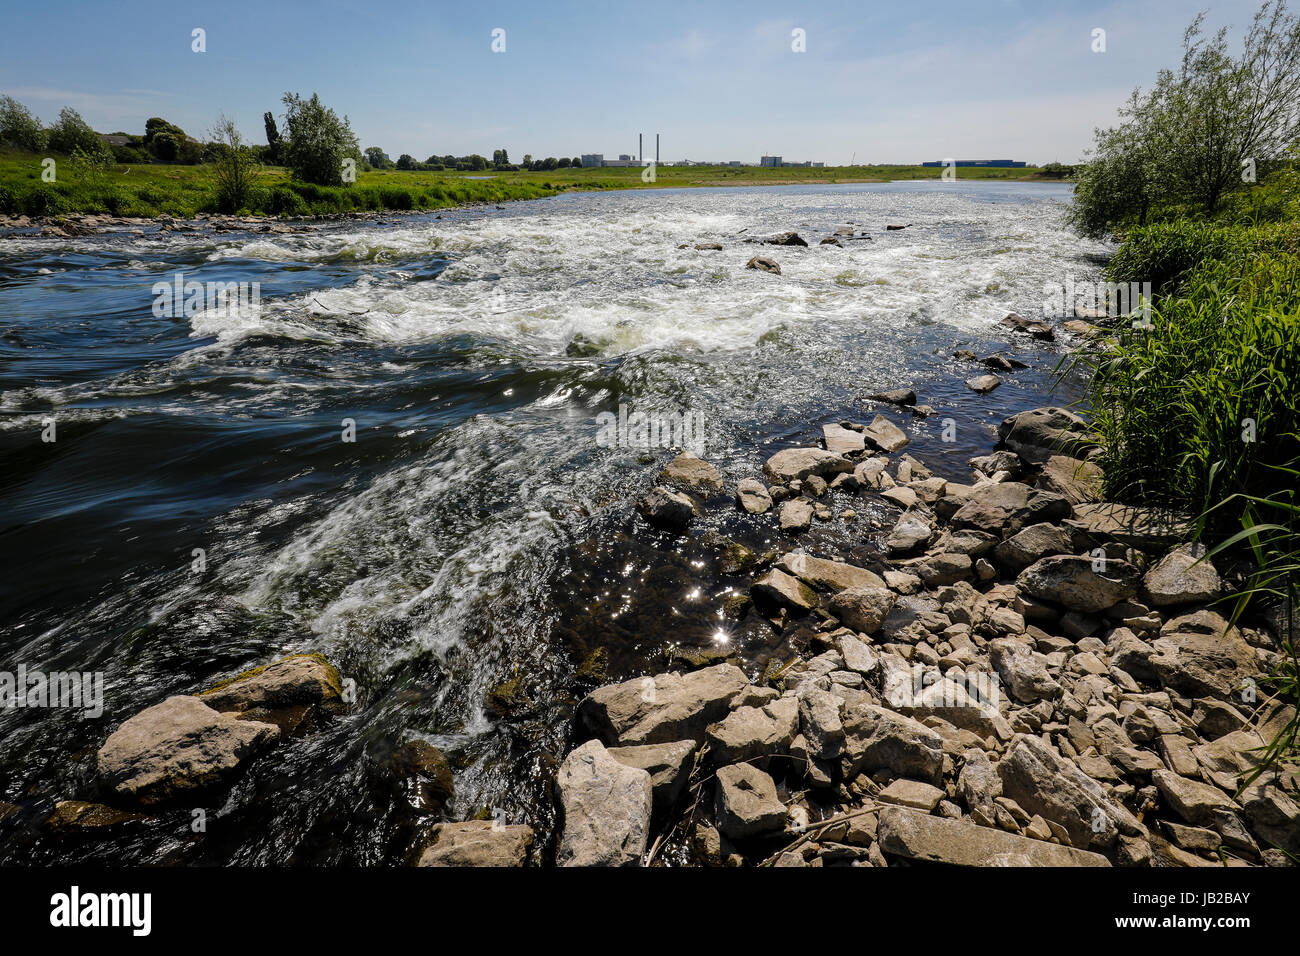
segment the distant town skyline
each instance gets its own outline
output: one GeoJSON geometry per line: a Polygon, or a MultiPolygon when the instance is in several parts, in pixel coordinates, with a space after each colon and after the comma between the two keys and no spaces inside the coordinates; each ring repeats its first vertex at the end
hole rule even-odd
{"type": "MultiPolygon", "coordinates": [[[[189,7],[149,0],[124,5],[87,7],[54,1],[6,8],[0,46],[0,90],[27,104],[49,123],[63,106],[73,106],[99,131],[140,133],[147,118],[159,115],[202,137],[222,113],[233,118],[250,141],[263,142],[262,113],[281,114],[283,92],[319,93],[324,103],[349,116],[362,147],[379,146],[391,156],[490,154],[500,147],[518,158],[633,153],[638,132],[662,132],[661,160],[694,158],[749,162],[770,153],[833,165],[917,163],[951,157],[1011,157],[1033,163],[1082,159],[1097,125],[1108,125],[1134,85],[1150,86],[1157,65],[1178,62],[1182,31],[1205,0],[1152,0],[1137,7],[1130,3],[941,2],[890,10],[833,0],[802,13],[778,2],[664,4],[649,14],[633,5],[499,3],[468,6],[394,0],[378,18],[339,0],[271,5],[243,1],[189,7]]],[[[1214,5],[1209,26],[1232,25],[1234,38],[1249,23],[1256,0],[1230,0],[1214,5]]]]}

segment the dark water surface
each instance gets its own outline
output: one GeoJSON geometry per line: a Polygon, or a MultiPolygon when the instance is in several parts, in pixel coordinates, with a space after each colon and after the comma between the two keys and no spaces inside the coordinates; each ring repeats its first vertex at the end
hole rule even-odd
{"type": "MultiPolygon", "coordinates": [[[[0,799],[21,807],[0,862],[88,858],[116,862],[365,863],[399,861],[413,836],[380,781],[385,754],[414,736],[445,750],[457,773],[451,819],[488,807],[548,829],[547,782],[571,728],[575,667],[594,647],[607,647],[611,677],[660,669],[673,645],[735,647],[755,671],[784,638],[723,621],[721,604],[749,579],[722,573],[717,534],[757,547],[779,543],[774,515],[755,520],[718,507],[682,543],[648,533],[632,510],[671,451],[600,447],[596,415],[624,404],[635,410],[693,411],[707,422],[705,454],[734,484],[780,447],[815,441],[823,423],[875,414],[865,394],[908,385],[939,413],[927,421],[889,413],[914,439],[908,450],[941,474],[967,481],[966,458],[990,449],[996,422],[1015,410],[1077,398],[1076,380],[1049,391],[1060,348],[1013,336],[997,323],[1009,310],[1039,316],[1044,283],[1097,275],[1102,247],[1075,239],[1061,225],[1068,186],[932,182],[585,194],[383,223],[345,223],[302,235],[121,234],[70,240],[0,237],[0,501],[0,669],[103,671],[106,712],[95,721],[61,710],[0,710],[0,799]],[[198,837],[183,812],[112,842],[69,847],[36,828],[57,799],[94,796],[94,752],[116,725],[145,707],[295,651],[322,651],[357,683],[359,703],[323,732],[286,743],[256,762],[198,837]],[[186,280],[260,283],[260,305],[156,317],[153,285],[186,280]],[[955,348],[1006,352],[1030,364],[986,398],[962,384],[976,369],[950,358],[955,348]],[[521,721],[500,721],[484,708],[488,689],[516,675],[535,706],[521,721]],[[811,248],[752,246],[741,239],[797,228],[811,248]],[[836,248],[815,243],[848,222],[875,237],[836,248]],[[782,277],[744,268],[755,253],[779,260],[782,277]],[[942,418],[957,422],[957,442],[939,441],[942,418]],[[699,241],[721,241],[723,252],[694,251],[699,241]],[[355,422],[355,442],[342,441],[345,418],[355,422]]],[[[855,502],[863,520],[820,527],[808,548],[870,560],[872,507],[855,502]]]]}

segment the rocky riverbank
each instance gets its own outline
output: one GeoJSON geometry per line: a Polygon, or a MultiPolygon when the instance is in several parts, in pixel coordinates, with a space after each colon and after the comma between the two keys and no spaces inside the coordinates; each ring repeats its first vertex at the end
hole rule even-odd
{"type": "MultiPolygon", "coordinates": [[[[782,645],[760,664],[742,659],[725,644],[674,657],[674,668],[578,693],[568,747],[553,756],[555,831],[545,833],[489,809],[448,813],[456,788],[455,769],[438,749],[419,739],[403,743],[366,771],[370,780],[410,812],[398,839],[407,862],[430,866],[609,865],[905,865],[916,861],[966,865],[1287,865],[1300,850],[1296,774],[1267,773],[1243,786],[1258,751],[1293,714],[1289,704],[1269,698],[1260,683],[1280,657],[1279,633],[1266,619],[1230,623],[1224,598],[1239,581],[1191,547],[1188,518],[1101,500],[1095,440],[1084,420],[1064,408],[1035,408],[1002,421],[996,446],[969,461],[969,481],[943,479],[905,450],[910,440],[894,418],[933,414],[902,388],[870,397],[892,414],[824,424],[819,443],[778,450],[757,473],[729,483],[712,463],[686,452],[671,460],[636,508],[639,531],[671,541],[693,533],[707,513],[721,511],[780,534],[781,546],[761,555],[724,541],[730,571],[747,574],[748,586],[725,604],[729,621],[760,622],[782,645]],[[864,545],[848,559],[814,531],[839,524],[864,545]]],[[[63,839],[150,825],[164,815],[222,804],[247,768],[290,738],[318,734],[352,707],[347,681],[319,655],[293,655],[192,695],[174,696],[125,720],[97,750],[95,781],[55,806],[45,828],[63,839]]],[[[509,724],[518,676],[493,691],[488,711],[509,724]]],[[[577,687],[600,684],[600,666],[586,662],[573,674],[577,687]]],[[[994,371],[1016,371],[996,355],[981,364],[994,371]]],[[[1008,323],[1040,339],[1046,333],[1008,316],[1008,323]]]]}
{"type": "MultiPolygon", "coordinates": [[[[1065,409],[1044,407],[1003,421],[998,450],[973,460],[970,484],[942,480],[901,449],[907,438],[887,418],[825,425],[823,447],[786,449],[767,460],[763,476],[739,481],[733,505],[763,521],[773,509],[787,530],[834,518],[821,500],[829,489],[882,497],[902,509],[882,539],[887,561],[879,572],[798,550],[762,558],[747,598],[779,627],[805,618],[815,636],[798,660],[752,679],[731,662],[599,687],[578,707],[575,747],[560,767],[556,790],[563,821],[556,862],[636,865],[653,858],[664,842],[682,841],[688,862],[704,865],[892,865],[911,860],[969,865],[1285,865],[1300,849],[1295,775],[1265,775],[1239,790],[1259,748],[1290,718],[1290,706],[1267,698],[1257,684],[1279,657],[1278,637],[1265,626],[1230,626],[1219,599],[1228,587],[1212,563],[1183,542],[1190,529],[1180,517],[1099,501],[1100,470],[1088,461],[1092,441],[1084,421],[1065,409]]],[[[647,521],[681,532],[721,485],[721,475],[704,461],[682,454],[640,508],[647,521]]]]}

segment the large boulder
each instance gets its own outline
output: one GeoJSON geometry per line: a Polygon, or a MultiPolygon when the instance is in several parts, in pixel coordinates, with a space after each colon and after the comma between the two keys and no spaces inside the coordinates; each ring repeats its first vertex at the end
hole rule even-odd
{"type": "Polygon", "coordinates": [[[1073,553],[1073,535],[1069,528],[1049,522],[1041,522],[1024,528],[997,544],[993,550],[993,556],[1001,567],[1016,574],[1043,558],[1054,555],[1073,553]]]}
{"type": "Polygon", "coordinates": [[[751,584],[751,593],[768,601],[800,611],[807,611],[817,606],[818,598],[811,588],[797,578],[778,568],[773,568],[751,584]]]}
{"type": "Polygon", "coordinates": [[[799,728],[799,701],[793,697],[784,697],[758,707],[738,707],[722,720],[707,729],[706,736],[710,757],[718,764],[737,763],[776,754],[787,754],[799,728]]]}
{"type": "Polygon", "coordinates": [[[1057,521],[1070,515],[1070,505],[1064,497],[1050,492],[1038,490],[1019,482],[1000,482],[979,485],[967,494],[950,519],[955,528],[969,528],[1001,537],[1036,523],[1057,521]]]}
{"type": "Polygon", "coordinates": [[[1098,465],[1073,457],[1053,455],[1045,462],[1036,483],[1036,487],[1062,495],[1073,504],[1096,501],[1100,498],[1104,472],[1098,465]]]}
{"type": "Polygon", "coordinates": [[[1222,582],[1214,566],[1207,557],[1203,546],[1186,545],[1173,550],[1158,562],[1144,577],[1143,585],[1153,604],[1158,607],[1169,607],[1186,604],[1210,602],[1222,593],[1222,582]]]}
{"type": "Polygon", "coordinates": [[[967,819],[958,820],[929,815],[909,809],[891,807],[880,810],[877,830],[879,845],[884,853],[909,859],[962,866],[995,867],[1103,867],[1111,864],[1100,854],[1054,844],[978,825],[967,819]]]}
{"type": "Polygon", "coordinates": [[[878,587],[848,587],[833,596],[829,608],[846,626],[861,634],[872,634],[879,630],[893,607],[896,599],[895,593],[882,585],[878,587]]]}
{"type": "Polygon", "coordinates": [[[723,491],[723,478],[716,468],[712,465],[689,452],[682,452],[666,466],[659,476],[659,482],[663,485],[671,485],[706,494],[714,494],[723,491]]]}
{"type": "Polygon", "coordinates": [[[685,740],[668,743],[609,748],[608,752],[613,758],[627,766],[643,770],[650,774],[655,811],[666,811],[676,804],[684,791],[690,775],[696,745],[693,741],[685,740]]]}
{"type": "Polygon", "coordinates": [[[556,861],[561,866],[636,866],[645,852],[653,804],[651,776],[647,771],[626,765],[614,758],[598,740],[592,740],[572,751],[562,764],[555,779],[564,821],[556,861]]]}
{"type": "Polygon", "coordinates": [[[1099,784],[1040,738],[1026,735],[1016,737],[1008,753],[997,765],[1003,793],[1030,814],[1038,814],[1065,829],[1072,845],[1080,848],[1113,846],[1120,836],[1142,836],[1144,831],[1140,823],[1128,810],[1108,796],[1099,784]]]}
{"type": "Polygon", "coordinates": [[[146,806],[166,805],[197,796],[231,780],[248,761],[278,739],[281,733],[275,725],[237,718],[216,711],[194,696],[174,696],[131,717],[108,738],[96,755],[100,777],[119,797],[146,806]]]}
{"type": "Polygon", "coordinates": [[[817,448],[789,448],[781,451],[770,457],[764,465],[764,472],[770,480],[783,483],[798,479],[803,480],[813,475],[824,477],[853,471],[853,463],[839,454],[817,448]]]}
{"type": "Polygon", "coordinates": [[[237,712],[247,717],[274,724],[287,734],[311,726],[315,718],[325,713],[338,713],[345,709],[342,697],[342,683],[338,672],[321,654],[297,654],[245,672],[198,695],[200,700],[219,712],[237,712]]]}
{"type": "Polygon", "coordinates": [[[844,455],[862,453],[865,449],[865,438],[862,432],[847,428],[837,424],[829,424],[823,426],[824,439],[827,450],[836,454],[844,455]]]}
{"type": "Polygon", "coordinates": [[[578,709],[578,720],[589,732],[607,744],[636,745],[684,740],[703,741],[706,728],[726,716],[734,699],[749,686],[746,676],[737,666],[723,663],[685,674],[669,673],[635,679],[599,688],[581,702],[578,709]]]}
{"type": "Polygon", "coordinates": [[[1190,531],[1190,525],[1185,518],[1152,509],[1106,502],[1090,502],[1074,505],[1072,518],[1066,520],[1067,526],[1080,533],[1084,539],[1097,544],[1116,542],[1146,552],[1161,551],[1183,539],[1190,531]]]}
{"type": "Polygon", "coordinates": [[[841,562],[817,558],[802,552],[789,552],[777,562],[777,567],[818,589],[836,591],[854,587],[885,587],[883,579],[871,571],[841,562]]]}
{"type": "Polygon", "coordinates": [[[653,526],[671,532],[680,532],[687,527],[695,515],[695,504],[689,496],[666,486],[657,486],[638,502],[637,509],[644,519],[653,526]]]}
{"type": "Polygon", "coordinates": [[[1093,557],[1057,555],[1042,558],[1021,572],[1017,579],[1017,585],[1022,592],[1040,600],[1049,601],[1074,611],[1093,613],[1103,611],[1131,597],[1136,590],[1139,580],[1139,570],[1125,561],[1114,559],[1104,561],[1104,571],[1097,571],[1093,557]]]}
{"type": "Polygon", "coordinates": [[[1085,420],[1076,414],[1060,407],[1042,407],[1007,417],[998,427],[998,439],[1008,448],[1032,464],[1044,464],[1054,455],[1070,453],[1095,444],[1095,440],[1085,420]]]}
{"type": "Polygon", "coordinates": [[[534,836],[532,828],[522,824],[506,825],[484,819],[460,822],[442,823],[432,828],[428,843],[420,855],[417,866],[426,867],[519,867],[525,864],[534,836]]]}
{"type": "Polygon", "coordinates": [[[785,806],[779,801],[774,781],[769,775],[755,767],[744,763],[723,767],[717,773],[717,785],[716,812],[719,830],[730,839],[738,840],[782,830],[787,816],[785,806]]]}
{"type": "Polygon", "coordinates": [[[1228,699],[1240,694],[1260,678],[1259,668],[1254,651],[1235,627],[1230,627],[1221,614],[1208,610],[1200,610],[1165,622],[1153,645],[1155,652],[1147,662],[1161,684],[1185,695],[1195,698],[1209,697],[1228,699]]]}
{"type": "Polygon", "coordinates": [[[896,452],[909,443],[909,439],[903,431],[885,416],[877,414],[864,429],[863,433],[867,441],[876,448],[887,453],[896,452]]]}
{"type": "Polygon", "coordinates": [[[896,774],[938,785],[941,781],[943,761],[942,739],[938,733],[915,720],[870,703],[864,698],[846,702],[842,720],[846,736],[844,759],[846,780],[860,773],[888,769],[896,774]]]}

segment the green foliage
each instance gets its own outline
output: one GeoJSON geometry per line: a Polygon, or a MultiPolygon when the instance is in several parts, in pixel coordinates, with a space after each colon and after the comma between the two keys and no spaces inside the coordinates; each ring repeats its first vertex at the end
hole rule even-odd
{"type": "Polygon", "coordinates": [[[215,155],[211,163],[217,209],[229,214],[245,207],[249,200],[252,188],[256,161],[249,149],[245,145],[234,121],[222,115],[213,133],[216,147],[215,155]]]}
{"type": "Polygon", "coordinates": [[[40,152],[46,148],[48,134],[36,116],[20,103],[7,95],[0,97],[0,144],[32,152],[40,152]]]}
{"type": "Polygon", "coordinates": [[[357,140],[351,129],[346,116],[340,118],[333,110],[323,105],[315,93],[307,100],[294,93],[286,93],[284,97],[286,134],[282,159],[296,177],[307,183],[325,186],[343,186],[344,159],[351,158],[359,165],[363,160],[357,140]]]}
{"type": "Polygon", "coordinates": [[[48,147],[52,152],[71,155],[79,148],[84,154],[93,155],[105,151],[105,146],[97,133],[85,122],[77,111],[66,106],[60,113],[59,120],[49,130],[48,147]]]}

